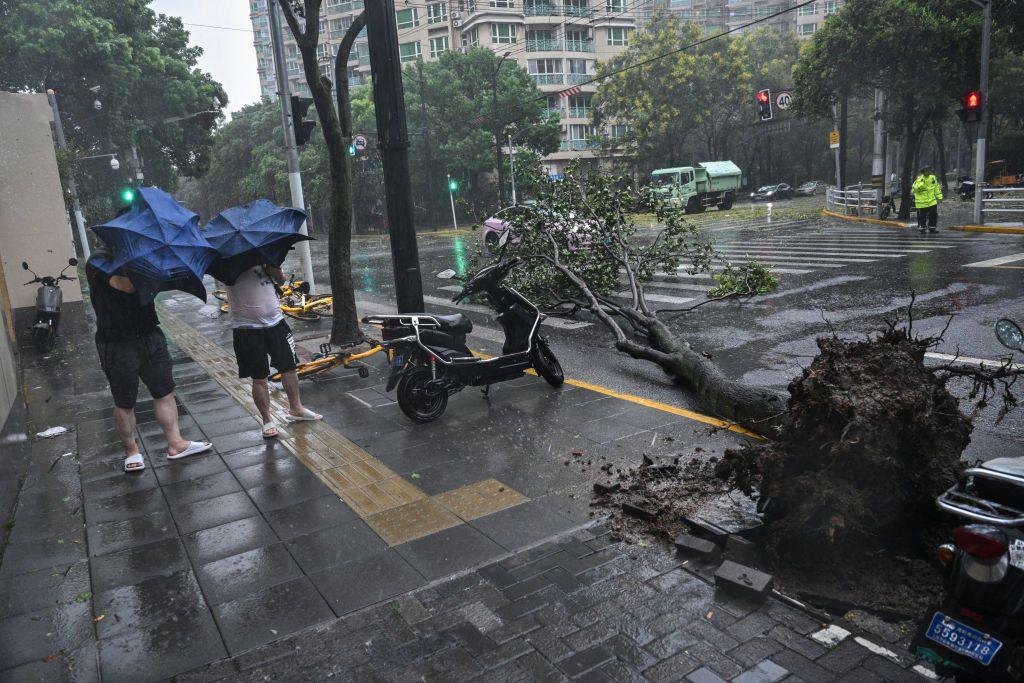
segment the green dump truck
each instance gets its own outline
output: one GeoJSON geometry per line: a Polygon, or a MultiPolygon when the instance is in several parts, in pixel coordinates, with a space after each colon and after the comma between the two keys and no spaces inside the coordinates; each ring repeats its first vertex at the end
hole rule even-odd
{"type": "Polygon", "coordinates": [[[652,181],[657,190],[660,205],[683,209],[687,213],[699,213],[710,207],[717,206],[719,210],[729,210],[735,201],[736,191],[742,186],[742,173],[739,167],[730,161],[700,162],[694,167],[682,167],[659,169],[652,172],[652,181]]]}

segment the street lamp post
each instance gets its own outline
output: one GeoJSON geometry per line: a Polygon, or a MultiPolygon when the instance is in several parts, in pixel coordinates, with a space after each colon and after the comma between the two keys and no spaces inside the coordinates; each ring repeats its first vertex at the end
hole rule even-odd
{"type": "Polygon", "coordinates": [[[981,105],[977,129],[976,157],[975,162],[975,188],[973,217],[975,224],[982,224],[984,218],[982,210],[982,200],[985,172],[988,100],[989,94],[989,66],[992,14],[992,0],[974,0],[984,11],[981,50],[980,79],[981,105]]]}
{"type": "Polygon", "coordinates": [[[511,197],[512,205],[517,205],[516,183],[514,162],[515,150],[511,133],[508,137],[510,164],[511,188],[511,197]]]}
{"type": "Polygon", "coordinates": [[[447,178],[447,183],[449,192],[451,209],[453,223],[453,227],[456,231],[458,228],[454,200],[454,192],[453,188],[450,174],[446,174],[447,178]]]}
{"type": "Polygon", "coordinates": [[[491,78],[494,128],[495,149],[497,164],[499,198],[499,202],[503,207],[505,203],[504,176],[502,150],[502,142],[501,127],[499,122],[497,90],[497,79],[501,68],[505,61],[511,54],[511,52],[505,52],[494,71],[491,78]]]}

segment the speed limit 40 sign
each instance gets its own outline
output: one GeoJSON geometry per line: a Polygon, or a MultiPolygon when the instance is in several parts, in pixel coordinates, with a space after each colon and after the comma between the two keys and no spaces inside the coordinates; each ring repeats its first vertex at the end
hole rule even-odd
{"type": "Polygon", "coordinates": [[[792,101],[792,92],[788,90],[775,92],[775,105],[778,109],[783,110],[790,108],[792,101]]]}

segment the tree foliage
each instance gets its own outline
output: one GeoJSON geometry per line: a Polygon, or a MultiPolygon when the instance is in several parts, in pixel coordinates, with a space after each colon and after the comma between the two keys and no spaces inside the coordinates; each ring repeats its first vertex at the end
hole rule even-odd
{"type": "Polygon", "coordinates": [[[88,221],[106,218],[113,212],[117,186],[127,179],[129,149],[135,144],[144,162],[146,182],[173,190],[180,176],[200,176],[208,167],[214,124],[228,98],[220,85],[196,66],[202,49],[189,44],[189,35],[179,18],[156,14],[149,6],[149,0],[49,0],[45,2],[0,3],[0,89],[23,92],[44,92],[48,87],[56,90],[70,151],[66,169],[76,171],[88,221]],[[118,153],[122,170],[112,173],[106,159],[78,161],[83,156],[118,153]],[[218,112],[164,124],[162,120],[206,111],[218,112]],[[101,110],[94,109],[96,99],[101,103],[101,110]]]}

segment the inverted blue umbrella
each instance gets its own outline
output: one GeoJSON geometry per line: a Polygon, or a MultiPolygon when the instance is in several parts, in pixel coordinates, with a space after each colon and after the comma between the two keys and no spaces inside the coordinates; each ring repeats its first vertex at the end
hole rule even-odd
{"type": "Polygon", "coordinates": [[[144,304],[151,302],[160,291],[179,290],[192,294],[206,302],[206,291],[202,281],[203,274],[217,256],[217,252],[200,232],[198,226],[199,216],[183,206],[167,193],[156,187],[139,188],[129,210],[104,224],[91,227],[111,251],[110,257],[93,259],[94,264],[102,271],[108,274],[122,273],[130,279],[144,304]]]}
{"type": "Polygon", "coordinates": [[[226,209],[213,218],[203,229],[203,235],[217,251],[219,256],[207,270],[209,274],[228,285],[234,284],[240,274],[253,267],[261,265],[280,266],[296,243],[312,238],[298,232],[307,215],[302,210],[278,206],[266,199],[260,199],[245,205],[226,209]]]}

